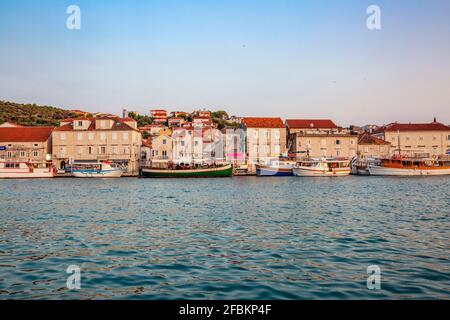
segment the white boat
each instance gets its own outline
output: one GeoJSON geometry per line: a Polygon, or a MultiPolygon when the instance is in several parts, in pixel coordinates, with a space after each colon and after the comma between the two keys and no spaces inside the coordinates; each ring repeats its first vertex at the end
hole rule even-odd
{"type": "Polygon", "coordinates": [[[293,172],[292,170],[294,166],[296,163],[292,161],[271,160],[267,165],[257,165],[256,167],[256,171],[258,176],[293,176],[293,172]]]}
{"type": "Polygon", "coordinates": [[[293,169],[294,176],[305,177],[328,177],[347,176],[351,173],[349,160],[329,159],[324,159],[314,160],[312,159],[299,162],[297,164],[293,169]]]}
{"type": "Polygon", "coordinates": [[[450,159],[422,159],[406,158],[398,156],[390,159],[383,159],[379,165],[372,165],[367,168],[371,175],[376,176],[427,176],[446,175],[450,175],[450,159]]]}
{"type": "Polygon", "coordinates": [[[72,165],[71,173],[73,177],[80,178],[117,178],[122,176],[124,172],[124,168],[106,161],[105,162],[93,163],[76,163],[72,165]]]}
{"type": "Polygon", "coordinates": [[[368,169],[369,166],[376,166],[380,165],[381,161],[380,159],[372,158],[362,158],[356,157],[352,159],[351,164],[351,174],[356,175],[361,175],[366,176],[370,175],[370,173],[368,169]]]}
{"type": "Polygon", "coordinates": [[[0,161],[0,179],[20,179],[43,178],[53,178],[55,174],[55,171],[53,167],[43,167],[37,164],[34,164],[30,162],[1,161],[0,161]]]}

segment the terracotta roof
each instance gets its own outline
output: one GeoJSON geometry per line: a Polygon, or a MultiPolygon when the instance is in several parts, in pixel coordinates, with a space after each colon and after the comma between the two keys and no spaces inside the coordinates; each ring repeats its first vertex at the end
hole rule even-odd
{"type": "Polygon", "coordinates": [[[286,120],[286,125],[287,123],[288,128],[295,129],[305,129],[309,128],[324,129],[336,129],[338,128],[335,123],[331,120],[325,119],[320,120],[314,119],[288,119],[290,120],[286,120]]]}
{"type": "Polygon", "coordinates": [[[117,117],[102,117],[100,118],[81,118],[67,119],[67,121],[61,121],[64,122],[71,122],[67,124],[59,127],[57,127],[53,130],[58,131],[74,131],[73,124],[74,121],[81,120],[87,120],[91,121],[89,128],[86,130],[90,131],[97,130],[102,130],[96,128],[96,121],[94,120],[113,120],[114,122],[111,128],[112,129],[104,129],[107,130],[117,130],[124,131],[129,130],[140,131],[138,130],[133,128],[124,122],[128,121],[132,121],[128,119],[130,118],[124,118],[124,119],[117,117]]]}
{"type": "Polygon", "coordinates": [[[397,123],[392,123],[383,127],[379,128],[376,132],[392,131],[450,131],[450,127],[444,124],[437,122],[433,122],[431,123],[411,123],[407,124],[397,123]]]}
{"type": "Polygon", "coordinates": [[[244,118],[243,117],[242,122],[247,128],[285,128],[285,127],[281,118],[244,118]]]}
{"type": "Polygon", "coordinates": [[[381,139],[375,137],[370,135],[369,133],[364,133],[359,136],[358,143],[360,145],[390,145],[390,143],[381,139]]]}
{"type": "Polygon", "coordinates": [[[12,127],[10,128],[0,128],[0,142],[44,142],[48,140],[51,134],[55,127],[12,127]]]}

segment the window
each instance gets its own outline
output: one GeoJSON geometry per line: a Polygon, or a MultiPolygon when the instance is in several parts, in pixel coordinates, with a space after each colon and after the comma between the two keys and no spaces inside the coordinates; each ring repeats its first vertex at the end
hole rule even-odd
{"type": "Polygon", "coordinates": [[[104,128],[105,126],[105,121],[101,120],[100,123],[101,128],[104,128]]]}
{"type": "Polygon", "coordinates": [[[13,152],[9,151],[7,153],[7,158],[12,158],[12,153],[13,152]]]}
{"type": "Polygon", "coordinates": [[[25,151],[20,151],[20,157],[25,157],[26,155],[25,151]]]}
{"type": "Polygon", "coordinates": [[[77,153],[78,155],[82,155],[82,147],[80,146],[78,147],[77,148],[77,153]]]}
{"type": "Polygon", "coordinates": [[[424,138],[423,137],[419,137],[418,141],[419,139],[419,141],[423,141],[424,138]]]}
{"type": "Polygon", "coordinates": [[[118,150],[117,146],[113,146],[112,149],[112,153],[114,154],[118,154],[118,150]]]}
{"type": "Polygon", "coordinates": [[[340,150],[336,150],[336,155],[338,158],[341,154],[340,150]]]}
{"type": "Polygon", "coordinates": [[[163,145],[166,145],[167,144],[167,140],[165,139],[163,139],[162,142],[163,145]]]}
{"type": "Polygon", "coordinates": [[[66,133],[61,133],[60,135],[60,139],[63,140],[67,139],[66,138],[66,133]]]}
{"type": "Polygon", "coordinates": [[[82,141],[83,139],[83,133],[78,133],[77,135],[77,139],[78,141],[82,141]]]}
{"type": "Polygon", "coordinates": [[[162,155],[163,157],[167,157],[167,151],[163,150],[165,151],[162,151],[162,155]]]}
{"type": "Polygon", "coordinates": [[[340,140],[336,140],[335,144],[336,142],[336,145],[341,145],[341,141],[340,140]]]}
{"type": "Polygon", "coordinates": [[[106,133],[105,132],[101,132],[100,137],[101,140],[104,141],[106,140],[106,133]]]}
{"type": "Polygon", "coordinates": [[[274,150],[275,155],[280,155],[281,154],[280,147],[279,145],[275,145],[274,150]]]}
{"type": "Polygon", "coordinates": [[[198,146],[199,142],[197,141],[195,141],[194,144],[196,146],[198,146]]]}
{"type": "Polygon", "coordinates": [[[89,134],[88,132],[88,139],[90,140],[94,140],[94,133],[90,132],[89,134]]]}
{"type": "Polygon", "coordinates": [[[117,134],[118,133],[114,132],[112,134],[112,140],[117,140],[117,134]]]}
{"type": "Polygon", "coordinates": [[[353,145],[355,144],[355,140],[351,139],[353,140],[350,140],[350,144],[353,145]]]}
{"type": "Polygon", "coordinates": [[[450,142],[450,135],[448,135],[447,140],[449,140],[450,142]]]}
{"type": "Polygon", "coordinates": [[[395,142],[396,140],[395,136],[394,138],[393,136],[391,139],[392,142],[395,142]]]}
{"type": "Polygon", "coordinates": [[[93,147],[89,146],[88,149],[88,154],[91,155],[93,154],[93,147]]]}
{"type": "Polygon", "coordinates": [[[100,150],[100,154],[106,154],[106,146],[101,146],[99,152],[100,150]]]}
{"type": "Polygon", "coordinates": [[[184,147],[185,145],[185,141],[181,141],[181,146],[184,147]]]}
{"type": "Polygon", "coordinates": [[[406,138],[406,141],[410,141],[410,137],[408,135],[406,138]]]}
{"type": "Polygon", "coordinates": [[[123,138],[124,140],[128,140],[129,136],[128,132],[124,132],[123,134],[123,138]]]}
{"type": "Polygon", "coordinates": [[[38,157],[39,154],[38,151],[33,151],[33,157],[38,157]]]}
{"type": "Polygon", "coordinates": [[[83,125],[83,121],[78,121],[77,124],[77,126],[82,127],[83,125]]]}
{"type": "Polygon", "coordinates": [[[433,137],[433,141],[436,141],[437,140],[437,136],[434,135],[433,137]]]}
{"type": "Polygon", "coordinates": [[[64,147],[60,147],[60,152],[61,156],[65,156],[66,152],[66,148],[64,147]]]}

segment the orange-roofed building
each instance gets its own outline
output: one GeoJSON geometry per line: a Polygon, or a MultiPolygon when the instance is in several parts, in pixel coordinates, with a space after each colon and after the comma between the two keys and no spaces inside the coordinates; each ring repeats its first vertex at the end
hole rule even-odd
{"type": "Polygon", "coordinates": [[[357,155],[358,138],[358,134],[353,133],[349,130],[339,128],[332,120],[326,119],[290,119],[285,121],[288,132],[288,148],[291,157],[297,160],[308,157],[314,158],[325,157],[351,158],[357,155]]]}
{"type": "Polygon", "coordinates": [[[51,162],[52,146],[52,132],[55,127],[2,127],[0,130],[0,160],[17,161],[29,161],[33,163],[40,163],[45,164],[51,162]]]}
{"type": "Polygon", "coordinates": [[[415,157],[415,156],[428,157],[438,156],[448,154],[450,153],[450,127],[436,121],[429,123],[394,123],[381,127],[374,131],[373,135],[378,138],[388,142],[392,144],[391,153],[400,153],[404,155],[415,157]]]}
{"type": "Polygon", "coordinates": [[[282,156],[286,156],[286,129],[281,118],[251,118],[247,117],[242,119],[242,124],[246,131],[246,151],[248,166],[250,172],[256,172],[256,164],[266,164],[271,160],[282,156]]]}
{"type": "Polygon", "coordinates": [[[105,117],[93,118],[84,118],[67,119],[61,122],[60,127],[55,128],[52,134],[52,143],[53,157],[58,167],[62,168],[66,167],[69,163],[78,162],[85,162],[102,161],[106,160],[126,166],[128,175],[137,175],[139,171],[139,161],[142,143],[142,136],[137,127],[136,121],[131,118],[105,117]]]}
{"type": "Polygon", "coordinates": [[[359,136],[358,141],[358,156],[373,158],[384,158],[389,156],[391,147],[391,143],[388,142],[370,135],[370,133],[364,133],[359,136]]]}

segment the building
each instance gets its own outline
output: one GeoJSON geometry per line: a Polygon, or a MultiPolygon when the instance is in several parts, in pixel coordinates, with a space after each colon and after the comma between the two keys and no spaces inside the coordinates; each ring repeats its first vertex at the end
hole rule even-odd
{"type": "Polygon", "coordinates": [[[161,135],[153,138],[151,144],[151,154],[150,159],[151,163],[151,167],[158,168],[168,168],[169,164],[173,162],[173,140],[171,136],[165,135],[161,135]]]}
{"type": "Polygon", "coordinates": [[[372,133],[378,129],[379,127],[378,125],[370,124],[363,126],[362,128],[365,132],[372,133]]]}
{"type": "Polygon", "coordinates": [[[364,133],[359,136],[358,141],[358,150],[357,152],[358,156],[373,158],[384,158],[389,156],[391,148],[391,143],[375,137],[368,133],[364,133]]]}
{"type": "Polygon", "coordinates": [[[19,127],[14,126],[10,127],[0,127],[0,159],[3,160],[32,162],[32,163],[49,165],[51,164],[52,144],[52,132],[55,127],[19,127]]]}
{"type": "Polygon", "coordinates": [[[150,117],[154,118],[153,119],[153,123],[156,124],[164,124],[167,122],[168,114],[166,110],[162,110],[160,109],[158,110],[151,110],[150,113],[150,117]]]}
{"type": "Polygon", "coordinates": [[[139,131],[142,133],[146,133],[150,136],[157,136],[163,134],[167,134],[167,130],[169,130],[170,129],[166,126],[161,124],[150,124],[152,125],[148,125],[141,127],[139,127],[139,131]]]}
{"type": "Polygon", "coordinates": [[[182,127],[182,126],[185,122],[184,118],[178,117],[173,117],[168,120],[169,127],[182,127]]]}
{"type": "Polygon", "coordinates": [[[212,122],[212,118],[203,116],[193,117],[193,123],[191,124],[195,127],[193,128],[203,128],[212,127],[213,123],[212,122]]]}
{"type": "Polygon", "coordinates": [[[323,157],[331,157],[350,158],[356,156],[357,152],[358,135],[348,130],[340,128],[331,120],[292,119],[286,121],[286,125],[288,132],[288,148],[291,156],[296,159],[308,157],[316,158],[323,157]]]}
{"type": "Polygon", "coordinates": [[[142,145],[142,137],[137,127],[136,121],[130,118],[104,117],[99,118],[80,118],[63,120],[60,126],[54,129],[52,135],[52,144],[53,158],[59,168],[65,168],[68,164],[76,162],[93,162],[106,160],[126,166],[128,175],[138,175],[139,169],[140,149],[142,145]]]}
{"type": "Polygon", "coordinates": [[[391,153],[400,153],[409,156],[423,156],[427,157],[443,155],[447,154],[450,149],[450,127],[444,124],[435,121],[431,123],[394,123],[381,127],[372,134],[378,138],[391,143],[391,153]]]}
{"type": "Polygon", "coordinates": [[[198,110],[193,112],[194,117],[198,117],[202,118],[203,117],[207,118],[211,118],[212,114],[211,111],[207,110],[198,110]]]}
{"type": "Polygon", "coordinates": [[[223,151],[226,162],[232,163],[236,166],[246,165],[246,143],[246,134],[244,130],[240,128],[225,128],[221,130],[223,139],[223,151]]]}
{"type": "Polygon", "coordinates": [[[271,159],[278,158],[286,155],[286,129],[281,118],[249,118],[247,117],[242,119],[242,123],[246,133],[246,154],[250,173],[256,171],[256,164],[262,164],[266,163],[271,159]]]}

